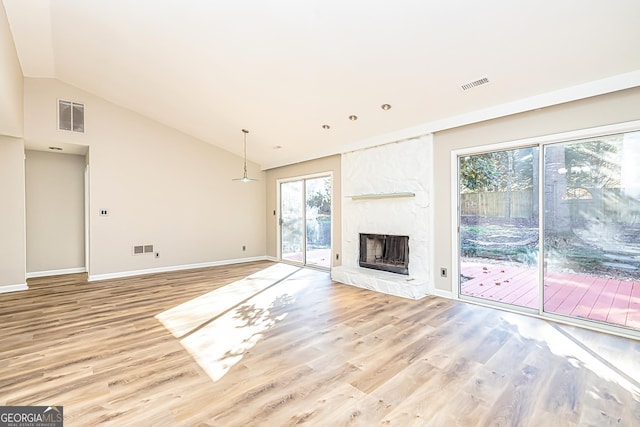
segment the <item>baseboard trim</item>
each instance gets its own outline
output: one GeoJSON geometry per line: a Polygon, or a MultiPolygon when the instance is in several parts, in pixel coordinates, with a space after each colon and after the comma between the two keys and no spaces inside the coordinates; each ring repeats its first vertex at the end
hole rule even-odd
{"type": "Polygon", "coordinates": [[[89,282],[96,281],[128,277],[142,275],[168,272],[211,267],[258,261],[271,260],[266,256],[259,256],[257,257],[243,258],[192,264],[172,266],[149,269],[111,273],[94,275],[89,275],[88,280],[89,282]]]}
{"type": "Polygon", "coordinates": [[[448,299],[454,299],[453,293],[449,291],[440,290],[438,289],[434,289],[432,293],[432,295],[448,299]]]}
{"type": "Polygon", "coordinates": [[[33,272],[26,272],[26,279],[52,276],[56,276],[69,274],[86,273],[86,267],[79,267],[77,268],[73,268],[53,270],[33,272]]]}
{"type": "Polygon", "coordinates": [[[11,292],[28,290],[28,287],[26,283],[25,284],[21,284],[9,285],[0,286],[0,293],[7,293],[11,292]]]}

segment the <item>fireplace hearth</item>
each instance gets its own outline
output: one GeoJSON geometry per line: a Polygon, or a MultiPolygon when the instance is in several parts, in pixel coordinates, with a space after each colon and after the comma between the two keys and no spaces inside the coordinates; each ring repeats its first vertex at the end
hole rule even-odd
{"type": "Polygon", "coordinates": [[[399,274],[408,275],[409,271],[408,267],[409,261],[409,237],[405,236],[378,234],[366,234],[360,233],[360,243],[359,266],[365,268],[375,269],[399,274]]]}

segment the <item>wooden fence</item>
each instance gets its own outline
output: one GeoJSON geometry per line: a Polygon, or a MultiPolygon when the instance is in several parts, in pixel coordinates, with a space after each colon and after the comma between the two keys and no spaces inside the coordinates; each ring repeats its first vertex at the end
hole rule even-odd
{"type": "MultiPolygon", "coordinates": [[[[593,199],[565,199],[554,202],[567,204],[572,226],[580,226],[593,220],[598,221],[612,222],[629,225],[640,225],[640,199],[624,196],[619,189],[605,189],[600,196],[593,199]]],[[[470,217],[474,216],[490,218],[507,218],[506,204],[508,196],[506,192],[485,192],[483,193],[466,193],[460,194],[460,215],[470,217]]],[[[538,215],[534,210],[534,195],[532,191],[511,191],[510,196],[510,213],[509,218],[516,219],[531,219],[538,215]]]]}
{"type": "MultiPolygon", "coordinates": [[[[483,193],[466,193],[460,194],[460,201],[461,215],[466,216],[497,217],[506,217],[506,204],[507,196],[506,192],[485,192],[483,193]]],[[[529,219],[533,217],[533,191],[512,191],[510,195],[510,218],[524,218],[529,219]]]]}

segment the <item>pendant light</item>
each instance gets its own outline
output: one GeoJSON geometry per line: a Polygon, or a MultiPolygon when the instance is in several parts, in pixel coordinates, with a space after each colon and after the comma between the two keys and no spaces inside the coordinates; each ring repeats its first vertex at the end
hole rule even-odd
{"type": "Polygon", "coordinates": [[[233,181],[246,182],[258,181],[257,179],[249,178],[247,175],[247,166],[246,145],[246,141],[247,135],[249,131],[245,129],[241,129],[244,134],[244,174],[242,178],[234,178],[233,181]]]}

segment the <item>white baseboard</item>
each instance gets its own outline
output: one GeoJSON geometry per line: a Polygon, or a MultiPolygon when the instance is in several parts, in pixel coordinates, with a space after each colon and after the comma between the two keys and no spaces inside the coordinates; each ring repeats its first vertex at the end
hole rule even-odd
{"type": "Polygon", "coordinates": [[[447,291],[436,289],[434,289],[432,293],[432,295],[448,299],[454,299],[453,293],[451,291],[447,291]]]}
{"type": "Polygon", "coordinates": [[[151,274],[176,271],[211,267],[257,261],[272,260],[265,256],[258,256],[260,257],[255,257],[216,261],[203,263],[183,265],[163,267],[148,269],[111,273],[94,275],[89,275],[88,282],[95,281],[112,279],[151,274]]]}
{"type": "Polygon", "coordinates": [[[64,275],[69,274],[86,273],[86,267],[77,267],[79,268],[74,268],[53,270],[33,272],[27,272],[26,277],[27,279],[31,278],[35,278],[42,277],[64,275]]]}
{"type": "Polygon", "coordinates": [[[25,284],[21,284],[9,285],[0,286],[0,293],[5,293],[19,291],[28,290],[28,287],[26,283],[25,284]]]}

